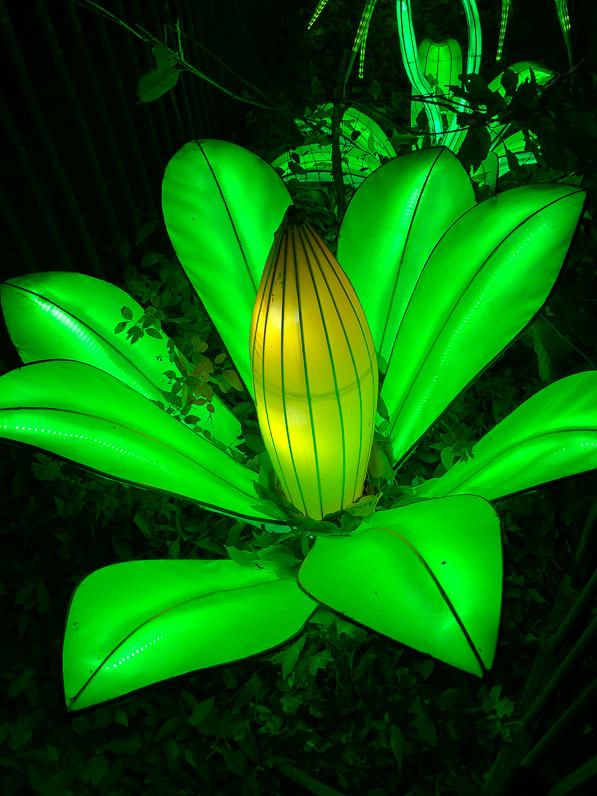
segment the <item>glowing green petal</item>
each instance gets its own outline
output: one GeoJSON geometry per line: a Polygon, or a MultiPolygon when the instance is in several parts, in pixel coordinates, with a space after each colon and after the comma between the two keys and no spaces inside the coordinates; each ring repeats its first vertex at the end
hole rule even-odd
{"type": "MultiPolygon", "coordinates": [[[[169,361],[167,337],[163,332],[160,340],[146,334],[132,345],[124,333],[114,334],[114,327],[122,320],[121,309],[127,306],[132,312],[133,321],[137,322],[143,314],[143,307],[124,291],[106,281],[82,274],[65,272],[44,272],[12,278],[0,286],[0,293],[5,320],[12,341],[24,363],[52,359],[71,359],[92,365],[110,374],[149,399],[168,403],[163,392],[170,393],[170,380],[163,375],[166,370],[178,371],[176,365],[169,361]]],[[[193,413],[201,419],[201,426],[209,421],[208,430],[225,445],[237,445],[241,429],[239,421],[218,397],[214,396],[212,403],[216,411],[210,415],[205,406],[193,406],[193,413]]]]}
{"type": "Polygon", "coordinates": [[[261,518],[268,517],[251,507],[257,502],[252,484],[258,476],[119,380],[90,365],[66,360],[54,360],[27,365],[0,376],[0,437],[36,446],[65,457],[110,476],[145,486],[166,490],[199,502],[205,507],[224,514],[261,518]]]}
{"type": "Polygon", "coordinates": [[[457,158],[445,148],[429,148],[404,155],[383,165],[359,187],[348,207],[341,225],[337,253],[338,261],[353,285],[365,312],[377,351],[385,360],[389,359],[396,334],[413,291],[426,260],[438,239],[459,216],[474,205],[475,197],[469,177],[457,158]]]}
{"type": "Polygon", "coordinates": [[[523,403],[477,443],[473,449],[474,458],[454,465],[444,476],[427,482],[417,489],[420,494],[432,497],[458,494],[473,493],[491,500],[534,487],[543,483],[597,468],[597,370],[572,375],[547,386],[523,403]]]}
{"type": "Polygon", "coordinates": [[[575,186],[554,183],[524,186],[503,192],[471,209],[453,224],[434,249],[422,272],[403,319],[389,362],[381,394],[389,410],[391,423],[388,433],[392,439],[396,458],[400,459],[463,389],[524,327],[543,304],[561,268],[583,207],[585,192],[575,186]]]}
{"type": "Polygon", "coordinates": [[[188,142],[173,157],[166,168],[162,188],[162,201],[165,224],[178,257],[223,340],[248,390],[252,391],[248,343],[249,327],[258,284],[277,229],[291,200],[284,183],[271,166],[256,155],[241,147],[224,141],[208,140],[188,142]]]}
{"type": "Polygon", "coordinates": [[[339,613],[395,640],[473,674],[481,675],[480,659],[486,668],[491,668],[496,647],[500,613],[502,584],[502,564],[499,519],[489,503],[474,495],[419,502],[374,514],[367,528],[347,537],[319,537],[299,570],[299,584],[312,596],[339,613]]]}
{"type": "Polygon", "coordinates": [[[83,580],[76,589],[69,609],[63,649],[63,672],[66,704],[69,710],[82,709],[160,681],[196,670],[256,655],[286,641],[299,631],[317,605],[297,587],[295,580],[280,580],[273,573],[227,561],[183,560],[151,560],[122,563],[100,569],[83,580]]]}

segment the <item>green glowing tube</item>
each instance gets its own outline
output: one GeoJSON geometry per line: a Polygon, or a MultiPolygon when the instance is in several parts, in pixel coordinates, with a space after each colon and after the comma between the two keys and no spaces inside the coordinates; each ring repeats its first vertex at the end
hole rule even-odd
{"type": "MultiPolygon", "coordinates": [[[[25,363],[51,359],[72,359],[92,365],[110,374],[149,399],[168,403],[167,395],[170,391],[170,381],[163,375],[166,370],[178,371],[177,366],[169,361],[167,337],[162,331],[162,339],[156,339],[146,334],[132,346],[124,333],[116,335],[113,328],[122,320],[121,307],[131,308],[134,323],[143,315],[143,307],[123,290],[103,280],[82,274],[63,272],[45,272],[12,278],[0,286],[0,295],[7,328],[17,351],[25,363]]],[[[213,435],[227,446],[237,445],[241,429],[239,421],[218,397],[214,396],[212,403],[216,411],[210,414],[205,407],[194,406],[194,412],[213,435]]]]}
{"type": "Polygon", "coordinates": [[[560,184],[539,184],[525,186],[506,191],[469,210],[448,229],[427,260],[405,313],[393,347],[381,393],[390,414],[389,435],[392,439],[396,459],[400,459],[462,390],[524,327],[543,304],[561,268],[582,210],[585,192],[575,186],[560,184]]]}
{"type": "MultiPolygon", "coordinates": [[[[413,26],[410,0],[397,0],[397,15],[399,38],[401,54],[404,66],[415,93],[427,97],[433,98],[433,90],[424,76],[419,58],[413,26]]],[[[432,144],[442,143],[444,133],[440,110],[438,106],[427,101],[424,105],[428,121],[432,144]]]]}
{"type": "Polygon", "coordinates": [[[54,360],[28,365],[5,374],[0,379],[0,437],[33,445],[65,457],[107,475],[147,487],[163,489],[196,501],[218,513],[269,521],[268,515],[252,508],[256,501],[253,485],[257,475],[116,378],[90,365],[67,360],[54,360]]]}
{"type": "Polygon", "coordinates": [[[572,67],[571,43],[570,40],[570,22],[568,10],[567,0],[555,0],[556,9],[566,48],[570,67],[572,67]]]}
{"type": "Polygon", "coordinates": [[[496,61],[500,61],[502,56],[504,40],[509,13],[511,4],[511,0],[502,0],[501,14],[499,38],[496,56],[496,61]]]}
{"type": "Polygon", "coordinates": [[[426,261],[437,241],[454,221],[475,203],[474,191],[466,171],[455,156],[444,148],[428,148],[404,155],[383,165],[361,185],[351,200],[341,224],[337,252],[338,261],[353,285],[365,312],[377,352],[384,360],[388,361],[405,311],[426,261]]]}
{"type": "Polygon", "coordinates": [[[467,495],[420,502],[376,513],[366,525],[351,536],[319,537],[299,570],[299,583],[308,594],[339,613],[397,641],[478,676],[482,674],[481,662],[487,669],[491,667],[496,649],[502,590],[502,561],[499,519],[489,503],[476,496],[467,495]]]}
{"type": "Polygon", "coordinates": [[[244,148],[224,141],[210,140],[188,142],[172,157],[165,171],[162,188],[163,214],[168,233],[180,261],[217,329],[248,390],[253,391],[248,351],[249,327],[258,284],[276,231],[291,200],[286,186],[270,165],[244,148]]]}
{"type": "Polygon", "coordinates": [[[352,50],[352,60],[360,49],[359,70],[359,78],[363,78],[364,74],[364,62],[366,45],[370,22],[377,0],[366,0],[353,45],[352,50]]]}
{"type": "MultiPolygon", "coordinates": [[[[475,0],[462,0],[466,18],[468,38],[466,69],[468,75],[478,74],[480,69],[482,46],[482,38],[480,20],[475,0]]],[[[468,103],[464,98],[456,98],[454,113],[447,133],[442,140],[443,144],[454,151],[458,150],[464,139],[465,133],[459,127],[457,112],[461,113],[466,110],[468,103]]]]}
{"type": "Polygon", "coordinates": [[[281,580],[273,573],[251,566],[242,566],[232,561],[178,560],[149,560],[121,563],[100,569],[83,580],[76,589],[68,613],[63,651],[63,670],[65,697],[68,710],[79,710],[174,676],[258,654],[286,641],[299,631],[317,606],[298,586],[294,580],[281,580]]]}
{"type": "Polygon", "coordinates": [[[444,476],[429,481],[417,488],[418,493],[428,497],[473,493],[491,500],[531,488],[546,482],[597,468],[597,370],[575,374],[559,380],[541,390],[512,412],[473,447],[473,459],[455,464],[444,476]]]}

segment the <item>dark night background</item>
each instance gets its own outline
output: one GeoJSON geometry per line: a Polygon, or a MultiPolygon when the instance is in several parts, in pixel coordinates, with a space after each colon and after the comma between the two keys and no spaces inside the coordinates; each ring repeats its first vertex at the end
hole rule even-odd
{"type": "MultiPolygon", "coordinates": [[[[13,443],[0,442],[2,564],[0,574],[4,654],[0,668],[4,692],[0,707],[0,778],[2,794],[272,794],[399,796],[596,793],[595,528],[597,524],[597,473],[581,474],[497,501],[504,541],[504,595],[496,661],[489,676],[482,681],[375,634],[330,623],[307,623],[305,644],[291,675],[283,676],[284,654],[297,639],[261,656],[165,681],[105,704],[69,715],[63,703],[61,651],[66,611],[74,587],[93,570],[121,561],[148,558],[226,556],[224,544],[250,544],[250,529],[177,498],[101,478],[71,463],[13,443]],[[558,735],[520,768],[520,761],[552,726],[558,735]],[[573,788],[565,778],[587,763],[593,780],[573,788]],[[159,530],[147,535],[140,528],[159,519],[159,530]]],[[[161,291],[159,262],[177,268],[160,212],[161,178],[169,158],[190,138],[221,138],[243,145],[269,160],[301,141],[291,117],[333,99],[342,51],[351,46],[365,0],[331,0],[312,31],[305,30],[317,0],[146,0],[104,0],[106,10],[163,38],[163,26],[180,20],[181,29],[213,52],[214,58],[188,39],[186,60],[237,94],[246,88],[225,64],[266,94],[279,112],[260,109],[226,95],[187,72],[174,89],[153,102],[137,103],[136,88],[140,77],[155,66],[150,47],[82,3],[65,0],[0,0],[2,94],[0,109],[5,136],[2,182],[2,279],[38,271],[63,270],[89,274],[118,284],[145,305],[161,291]]],[[[516,60],[537,60],[561,75],[538,104],[517,109],[519,122],[538,132],[546,161],[520,180],[555,180],[572,173],[589,192],[585,213],[544,313],[453,403],[453,426],[433,425],[403,476],[440,474],[442,465],[434,441],[475,438],[552,380],[597,367],[596,165],[597,137],[597,14],[594,0],[569,0],[573,71],[569,66],[553,0],[513,0],[501,66],[495,63],[500,0],[478,0],[484,43],[481,72],[487,82],[516,60]]],[[[364,80],[351,75],[348,94],[367,102],[405,92],[392,106],[396,125],[409,125],[409,86],[400,59],[394,2],[378,0],[369,33],[364,80]]],[[[417,37],[466,39],[462,6],[452,0],[412,0],[417,37]]],[[[223,344],[190,290],[180,297],[190,328],[170,331],[183,350],[194,324],[215,356],[223,344]]],[[[2,320],[0,324],[0,373],[20,365],[2,320]]],[[[501,188],[513,187],[519,178],[509,174],[501,188]]]]}

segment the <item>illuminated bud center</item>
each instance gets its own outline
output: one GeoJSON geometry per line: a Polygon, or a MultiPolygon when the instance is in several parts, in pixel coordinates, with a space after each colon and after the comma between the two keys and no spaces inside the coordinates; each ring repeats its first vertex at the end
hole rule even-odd
{"type": "Polygon", "coordinates": [[[375,351],[367,321],[352,285],[325,244],[308,224],[297,225],[283,222],[275,237],[258,290],[250,329],[250,352],[255,400],[261,432],[275,472],[286,496],[302,513],[317,519],[348,506],[361,496],[373,438],[377,400],[378,374],[375,351]]]}

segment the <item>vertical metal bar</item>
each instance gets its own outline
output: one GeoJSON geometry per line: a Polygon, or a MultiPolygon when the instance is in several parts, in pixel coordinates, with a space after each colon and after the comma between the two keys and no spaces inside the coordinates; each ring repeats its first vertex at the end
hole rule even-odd
{"type": "MultiPolygon", "coordinates": [[[[0,186],[0,212],[14,240],[25,267],[24,273],[39,272],[39,259],[35,257],[34,253],[29,244],[26,233],[23,231],[16,213],[14,212],[12,203],[8,198],[4,190],[0,186]]],[[[3,274],[1,278],[7,278],[11,274],[3,274]]],[[[21,275],[13,272],[13,276],[21,275]]],[[[3,263],[4,270],[6,263],[3,263]]]]}
{"type": "MultiPolygon", "coordinates": [[[[0,121],[8,136],[13,155],[17,158],[20,168],[37,206],[37,210],[40,220],[45,224],[45,231],[49,240],[53,243],[58,261],[68,268],[73,269],[72,259],[60,234],[60,228],[53,214],[51,205],[48,200],[39,181],[36,171],[32,164],[28,153],[14,124],[11,116],[1,96],[0,97],[0,121]]],[[[11,221],[11,231],[15,232],[16,228],[11,221]]],[[[38,271],[37,265],[33,270],[38,271]]],[[[17,240],[20,249],[22,249],[17,240]]]]}
{"type": "MultiPolygon", "coordinates": [[[[178,149],[184,141],[184,127],[181,112],[183,105],[183,96],[184,88],[182,79],[183,75],[179,75],[179,79],[175,88],[169,91],[163,99],[163,106],[167,115],[174,148],[178,149]]],[[[155,29],[165,30],[165,24],[169,25],[168,42],[169,47],[176,50],[178,48],[176,27],[176,23],[179,18],[175,10],[171,12],[167,1],[163,0],[161,4],[161,13],[158,21],[156,12],[156,5],[150,4],[154,12],[152,16],[155,20],[155,29]]]]}
{"type": "MultiPolygon", "coordinates": [[[[123,137],[123,150],[127,152],[129,164],[134,168],[139,187],[141,188],[148,212],[153,215],[158,214],[152,187],[142,155],[142,148],[133,121],[129,104],[124,92],[121,76],[112,47],[112,40],[108,35],[103,17],[92,15],[95,22],[100,48],[104,55],[104,64],[106,80],[106,85],[110,93],[110,104],[115,110],[123,137]]],[[[125,40],[130,34],[119,31],[120,41],[125,40]]]]}
{"type": "Polygon", "coordinates": [[[100,165],[95,147],[93,143],[87,122],[81,106],[81,102],[74,86],[52,23],[46,4],[40,0],[36,0],[35,6],[37,15],[41,23],[42,30],[50,51],[64,91],[71,108],[71,118],[77,132],[77,137],[81,144],[90,173],[93,188],[96,193],[108,227],[114,240],[118,239],[120,232],[119,223],[106,184],[104,172],[100,165]]]}
{"type": "Polygon", "coordinates": [[[4,2],[0,0],[0,25],[8,54],[14,67],[14,73],[20,85],[24,99],[27,103],[39,134],[39,139],[52,170],[57,183],[63,194],[75,226],[81,237],[86,255],[92,268],[96,275],[103,276],[104,272],[95,247],[79,208],[66,173],[58,154],[35,93],[16,39],[4,2]]]}
{"type": "MultiPolygon", "coordinates": [[[[164,163],[164,159],[174,153],[174,146],[170,131],[169,122],[164,109],[165,97],[161,97],[147,105],[152,121],[153,129],[157,128],[157,142],[160,153],[160,164],[164,163]]],[[[137,41],[137,47],[133,49],[134,57],[137,64],[137,73],[139,77],[156,67],[155,60],[152,54],[150,45],[137,41]],[[136,55],[140,50],[140,56],[136,55]]],[[[132,14],[134,21],[155,35],[163,39],[162,27],[157,23],[155,27],[146,23],[143,13],[155,8],[154,1],[143,6],[143,10],[138,0],[128,0],[131,4],[132,14]]]]}
{"type": "MultiPolygon", "coordinates": [[[[154,116],[148,103],[138,103],[129,111],[136,126],[143,130],[142,142],[146,144],[147,149],[144,160],[147,173],[151,183],[159,190],[158,174],[161,181],[163,157],[156,134],[154,116]]],[[[122,59],[119,64],[119,71],[128,85],[136,85],[141,76],[147,71],[140,67],[133,45],[133,39],[129,33],[123,33],[121,37],[122,45],[118,50],[119,56],[122,52],[122,59]]],[[[141,24],[139,16],[135,13],[124,14],[121,0],[118,0],[113,12],[121,19],[132,25],[136,22],[141,24]]]]}
{"type": "MultiPolygon", "coordinates": [[[[193,125],[191,138],[210,137],[213,133],[212,115],[204,100],[200,106],[199,99],[202,80],[189,74],[186,79],[189,84],[193,125]]],[[[181,0],[185,11],[187,30],[196,42],[197,38],[194,22],[194,14],[198,13],[196,7],[192,11],[187,0],[181,0]]],[[[200,49],[196,43],[188,41],[187,45],[190,55],[186,58],[197,68],[201,68],[201,58],[200,49]]]]}
{"type": "Polygon", "coordinates": [[[114,132],[114,123],[111,119],[97,77],[98,71],[93,65],[89,52],[89,46],[85,40],[74,4],[66,3],[64,9],[70,23],[74,44],[84,72],[85,84],[89,90],[91,102],[95,110],[102,141],[105,145],[110,157],[110,163],[113,168],[116,179],[118,194],[122,199],[127,215],[131,232],[136,231],[138,220],[135,204],[122,158],[114,132]]]}
{"type": "MultiPolygon", "coordinates": [[[[181,120],[181,143],[185,142],[193,137],[192,129],[193,128],[188,85],[190,75],[185,72],[180,77],[176,88],[181,120]]],[[[180,24],[181,34],[181,42],[183,50],[183,54],[187,57],[187,40],[182,34],[186,32],[186,22],[183,11],[181,0],[176,0],[175,5],[175,15],[180,24]]],[[[172,101],[176,107],[176,97],[172,94],[172,101]]]]}

